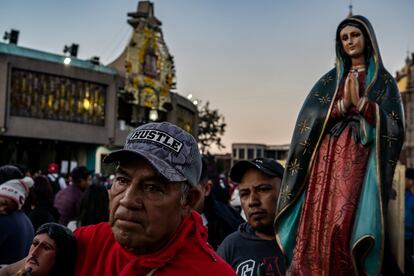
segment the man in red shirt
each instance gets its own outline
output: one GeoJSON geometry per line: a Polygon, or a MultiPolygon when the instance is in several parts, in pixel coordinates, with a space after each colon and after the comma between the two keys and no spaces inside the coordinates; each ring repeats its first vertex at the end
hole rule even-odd
{"type": "Polygon", "coordinates": [[[219,257],[207,243],[207,230],[202,224],[201,218],[192,208],[201,195],[197,187],[201,171],[201,158],[196,140],[188,133],[172,124],[165,122],[161,123],[150,123],[139,127],[129,134],[124,149],[113,152],[106,157],[104,163],[118,162],[114,183],[109,191],[110,205],[110,222],[79,228],[75,233],[78,243],[78,252],[76,268],[76,275],[222,275],[234,275],[232,268],[219,257]]]}

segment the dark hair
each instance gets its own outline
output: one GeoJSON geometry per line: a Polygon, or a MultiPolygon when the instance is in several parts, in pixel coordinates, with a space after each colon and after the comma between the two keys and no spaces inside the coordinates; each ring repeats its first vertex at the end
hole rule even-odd
{"type": "Polygon", "coordinates": [[[50,275],[55,276],[69,276],[74,275],[76,258],[77,250],[76,244],[76,240],[72,232],[67,228],[62,225],[55,223],[47,223],[40,226],[36,232],[35,236],[45,233],[52,239],[56,242],[56,254],[55,261],[52,268],[50,275]]]}
{"type": "Polygon", "coordinates": [[[71,175],[72,179],[75,184],[79,184],[83,178],[85,180],[87,179],[89,175],[91,175],[93,171],[88,170],[86,167],[82,166],[77,166],[79,167],[75,167],[71,172],[71,175]]]}
{"type": "Polygon", "coordinates": [[[339,49],[340,55],[344,57],[344,66],[345,70],[348,70],[351,66],[351,61],[349,57],[344,51],[340,35],[340,33],[344,28],[348,26],[352,26],[357,28],[362,32],[365,42],[365,47],[364,51],[365,61],[366,67],[368,67],[370,58],[373,54],[372,43],[370,39],[369,35],[366,29],[363,25],[358,22],[354,21],[344,20],[339,26],[337,32],[337,41],[339,49]]]}
{"type": "Polygon", "coordinates": [[[20,170],[19,168],[13,165],[5,165],[0,167],[0,184],[2,184],[7,181],[14,179],[21,179],[25,176],[24,175],[20,170]]]}
{"type": "Polygon", "coordinates": [[[47,177],[43,175],[40,175],[33,178],[34,182],[34,184],[30,191],[27,201],[29,201],[31,205],[40,206],[53,206],[53,204],[54,196],[52,187],[47,177]]]}
{"type": "Polygon", "coordinates": [[[405,172],[405,177],[408,179],[414,179],[414,168],[407,168],[405,172]]]}
{"type": "Polygon", "coordinates": [[[79,226],[84,226],[98,223],[108,221],[109,217],[109,201],[108,192],[105,186],[101,185],[91,184],[85,191],[82,196],[80,203],[78,222],[79,226]]]}

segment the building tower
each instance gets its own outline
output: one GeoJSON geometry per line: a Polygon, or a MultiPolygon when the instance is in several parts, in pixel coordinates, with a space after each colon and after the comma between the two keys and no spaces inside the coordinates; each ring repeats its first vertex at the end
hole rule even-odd
{"type": "Polygon", "coordinates": [[[406,128],[405,141],[402,153],[402,162],[406,164],[408,168],[409,167],[414,167],[414,53],[411,53],[411,56],[408,55],[405,61],[405,64],[401,70],[397,71],[396,78],[397,84],[400,92],[401,92],[405,115],[405,122],[406,128]]]}
{"type": "Polygon", "coordinates": [[[122,63],[122,72],[125,78],[123,93],[124,94],[122,98],[127,104],[124,109],[129,110],[129,114],[125,114],[124,118],[127,124],[134,126],[149,121],[162,121],[167,120],[167,112],[171,110],[171,97],[170,90],[175,88],[175,75],[174,60],[164,40],[161,27],[162,23],[154,16],[154,6],[152,2],[146,1],[139,1],[137,11],[128,13],[129,18],[127,22],[133,27],[133,32],[129,42],[123,53],[113,64],[118,69],[122,63]]]}

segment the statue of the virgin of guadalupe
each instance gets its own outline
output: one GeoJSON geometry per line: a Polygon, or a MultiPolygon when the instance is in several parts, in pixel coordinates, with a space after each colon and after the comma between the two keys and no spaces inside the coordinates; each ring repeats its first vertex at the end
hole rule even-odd
{"type": "Polygon", "coordinates": [[[299,114],[291,143],[277,208],[275,227],[277,242],[288,259],[289,275],[377,275],[381,273],[384,248],[387,202],[395,167],[399,158],[404,136],[404,119],[401,98],[394,79],[383,66],[376,38],[370,22],[362,16],[350,16],[339,24],[336,34],[336,66],[322,77],[315,85],[307,97],[299,114]]]}

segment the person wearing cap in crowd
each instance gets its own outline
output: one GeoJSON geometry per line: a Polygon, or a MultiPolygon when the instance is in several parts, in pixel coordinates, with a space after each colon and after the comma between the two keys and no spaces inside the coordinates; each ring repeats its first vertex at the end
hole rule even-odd
{"type": "Polygon", "coordinates": [[[78,244],[78,254],[76,268],[76,275],[218,275],[234,275],[232,268],[218,256],[207,243],[207,229],[203,226],[201,217],[192,208],[201,195],[197,187],[201,171],[201,158],[196,140],[187,132],[168,122],[150,123],[139,126],[128,135],[124,149],[110,153],[104,160],[105,163],[117,162],[116,176],[109,192],[110,208],[109,222],[78,228],[75,232],[78,244]]]}
{"type": "Polygon", "coordinates": [[[60,224],[54,223],[46,223],[39,227],[32,242],[28,255],[22,260],[0,269],[0,276],[24,275],[39,276],[70,276],[74,275],[76,256],[77,251],[76,246],[76,239],[70,230],[60,224]]]}
{"type": "Polygon", "coordinates": [[[59,174],[59,165],[54,163],[52,163],[48,165],[48,172],[47,176],[52,186],[53,192],[55,196],[60,190],[61,190],[65,189],[67,186],[65,179],[59,174]]]}
{"type": "Polygon", "coordinates": [[[215,195],[212,192],[213,181],[208,174],[208,167],[207,158],[203,156],[202,163],[202,171],[199,183],[199,188],[202,195],[199,201],[195,204],[194,209],[202,215],[203,223],[208,229],[208,243],[216,250],[223,240],[230,234],[237,230],[238,226],[245,221],[244,220],[237,211],[230,206],[216,199],[215,195]]]}
{"type": "Polygon", "coordinates": [[[0,167],[0,179],[4,182],[0,182],[0,265],[13,263],[24,257],[28,251],[34,234],[34,230],[31,222],[29,219],[21,209],[25,199],[28,195],[30,187],[33,185],[33,180],[29,177],[24,177],[17,167],[9,165],[0,167]],[[15,177],[22,178],[20,179],[15,179],[15,177]]]}
{"type": "Polygon", "coordinates": [[[0,167],[0,185],[5,182],[12,179],[20,179],[24,178],[25,175],[23,173],[17,166],[13,165],[4,165],[0,167]]]}
{"type": "Polygon", "coordinates": [[[72,169],[71,176],[72,184],[63,190],[59,191],[56,195],[54,205],[58,210],[60,215],[59,222],[64,225],[67,225],[69,221],[74,220],[78,217],[80,201],[84,190],[92,184],[92,175],[93,171],[89,170],[83,166],[79,166],[72,169]]]}
{"type": "Polygon", "coordinates": [[[414,168],[407,168],[405,174],[405,208],[404,227],[405,249],[405,263],[404,261],[405,273],[407,275],[414,275],[414,214],[414,168]]]}
{"type": "Polygon", "coordinates": [[[218,254],[231,265],[238,275],[284,275],[285,271],[284,258],[276,243],[273,226],[273,222],[275,217],[275,211],[284,169],[279,163],[272,159],[262,158],[258,158],[251,161],[246,160],[240,161],[233,166],[230,172],[230,177],[233,182],[238,183],[239,192],[242,208],[247,218],[247,222],[240,225],[238,230],[226,238],[218,248],[218,254]]]}

